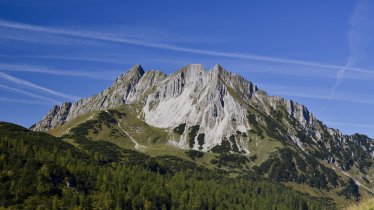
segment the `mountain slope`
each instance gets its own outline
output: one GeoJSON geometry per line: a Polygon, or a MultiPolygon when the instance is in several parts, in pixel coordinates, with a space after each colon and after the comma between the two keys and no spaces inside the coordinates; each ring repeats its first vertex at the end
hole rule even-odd
{"type": "MultiPolygon", "coordinates": [[[[51,133],[60,129],[59,135],[68,134],[77,135],[70,131],[86,122],[92,123],[89,118],[81,121],[76,119],[94,112],[104,112],[108,110],[116,110],[132,118],[116,118],[117,123],[107,127],[108,129],[115,128],[132,149],[140,142],[144,152],[163,144],[181,149],[191,149],[220,154],[235,154],[247,156],[257,156],[260,160],[255,161],[258,172],[277,181],[291,181],[319,188],[343,188],[348,181],[348,175],[355,179],[356,183],[372,193],[374,176],[373,164],[374,152],[374,141],[366,136],[357,134],[351,136],[345,135],[335,129],[328,128],[303,106],[293,101],[270,95],[239,75],[230,73],[217,64],[209,72],[201,65],[191,64],[170,75],[166,75],[159,71],[144,71],[140,65],[136,65],[115,80],[112,86],[97,95],[72,103],[68,102],[53,108],[43,119],[31,128],[36,131],[46,131],[51,133]],[[151,139],[148,135],[138,136],[150,127],[156,134],[151,139]],[[152,142],[155,137],[158,142],[152,142]],[[287,167],[282,172],[282,167],[287,167]]],[[[98,135],[90,135],[94,140],[98,135]]],[[[109,135],[105,139],[112,139],[109,135]]]]}
{"type": "Polygon", "coordinates": [[[0,122],[0,181],[0,208],[13,209],[225,209],[229,208],[240,209],[335,209],[335,205],[329,199],[313,197],[309,195],[297,192],[281,184],[247,175],[230,179],[223,170],[209,170],[192,162],[170,156],[166,156],[154,158],[132,150],[122,149],[115,145],[104,141],[90,141],[86,139],[75,139],[76,147],[60,139],[41,132],[35,132],[13,124],[0,122]]]}

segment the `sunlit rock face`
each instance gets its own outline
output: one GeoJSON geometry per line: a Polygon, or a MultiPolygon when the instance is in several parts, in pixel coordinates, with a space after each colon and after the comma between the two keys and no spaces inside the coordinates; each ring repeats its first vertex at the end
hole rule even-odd
{"type": "MultiPolygon", "coordinates": [[[[354,155],[355,151],[348,145],[352,142],[360,141],[361,149],[372,157],[374,154],[372,141],[362,137],[344,135],[337,130],[328,128],[311,114],[306,107],[291,100],[286,100],[277,96],[270,96],[251,82],[236,74],[227,71],[217,64],[211,69],[205,69],[201,64],[190,64],[170,75],[154,70],[144,71],[140,65],[136,65],[118,77],[112,85],[97,95],[71,103],[64,103],[59,106],[54,106],[46,116],[31,128],[37,131],[47,131],[86,113],[101,110],[112,109],[124,104],[136,107],[139,117],[150,125],[171,131],[182,124],[186,124],[186,128],[182,135],[170,137],[171,142],[181,148],[191,148],[207,151],[233,136],[231,144],[236,144],[240,152],[248,153],[247,146],[248,139],[251,133],[260,132],[254,129],[255,126],[259,127],[266,136],[282,141],[290,142],[308,153],[312,153],[318,150],[324,151],[338,150],[336,154],[341,153],[354,155]],[[195,125],[196,133],[195,138],[200,134],[204,134],[204,141],[202,145],[189,143],[189,131],[195,125]]],[[[321,157],[331,162],[342,158],[342,155],[331,155],[321,157]]]]}

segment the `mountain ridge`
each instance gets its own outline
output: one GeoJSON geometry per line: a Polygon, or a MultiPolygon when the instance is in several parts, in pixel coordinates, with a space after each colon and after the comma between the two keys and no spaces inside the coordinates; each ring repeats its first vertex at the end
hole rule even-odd
{"type": "MultiPolygon", "coordinates": [[[[123,87],[121,91],[125,92],[123,101],[117,101],[114,106],[104,104],[105,100],[105,97],[99,107],[95,107],[91,110],[99,109],[103,107],[108,108],[112,108],[122,103],[130,103],[134,101],[134,98],[125,99],[130,95],[134,95],[130,91],[135,92],[133,88],[138,81],[143,78],[151,77],[151,82],[150,87],[155,83],[160,81],[160,79],[154,77],[161,77],[162,80],[168,77],[172,77],[178,73],[182,73],[182,77],[184,77],[183,75],[186,71],[190,70],[189,67],[198,66],[201,70],[206,71],[206,69],[200,64],[191,64],[184,67],[178,71],[171,74],[167,75],[160,71],[148,70],[150,71],[144,71],[140,64],[137,64],[124,73],[117,77],[115,81],[111,86],[100,93],[91,97],[81,99],[73,103],[71,102],[66,102],[59,106],[57,105],[52,108],[45,118],[49,115],[56,116],[57,119],[61,118],[61,121],[67,121],[77,116],[71,117],[66,119],[64,114],[68,109],[73,108],[88,101],[93,98],[97,97],[101,95],[105,95],[112,89],[116,88],[115,86],[119,84],[129,83],[127,87],[123,87]],[[156,82],[152,82],[155,80],[156,78],[156,82]]],[[[241,76],[227,71],[218,64],[216,64],[211,71],[218,71],[217,75],[234,76],[238,78],[241,84],[248,82],[250,87],[249,91],[250,95],[240,95],[245,97],[245,99],[250,99],[251,95],[255,92],[259,91],[264,94],[267,95],[265,91],[259,89],[252,82],[248,81],[241,76]]],[[[290,111],[291,115],[294,115],[295,107],[302,107],[303,111],[304,111],[303,115],[296,116],[297,118],[301,118],[304,116],[308,116],[310,114],[306,107],[291,100],[287,100],[290,105],[292,111],[290,111]]],[[[30,127],[34,130],[39,131],[45,131],[56,126],[52,122],[50,126],[48,122],[43,122],[41,121],[30,127]]],[[[285,100],[279,96],[269,96],[276,100],[285,100]]],[[[248,92],[248,90],[243,90],[239,92],[248,92]]],[[[246,87],[242,87],[243,89],[246,87]]]]}
{"type": "MultiPolygon", "coordinates": [[[[48,114],[30,129],[37,131],[48,131],[61,126],[81,116],[94,112],[112,110],[123,105],[130,106],[133,118],[157,129],[164,130],[161,141],[181,149],[193,149],[205,152],[212,151],[236,153],[248,155],[254,155],[252,142],[256,142],[255,147],[265,141],[279,141],[283,147],[291,147],[302,152],[307,156],[312,156],[344,172],[354,171],[361,183],[366,182],[372,186],[374,178],[371,172],[366,172],[372,168],[374,153],[374,141],[368,137],[360,134],[344,135],[338,129],[329,128],[315,117],[304,105],[278,96],[270,96],[251,82],[238,75],[227,71],[218,64],[208,71],[200,64],[190,64],[169,75],[153,70],[146,71],[139,65],[135,65],[116,79],[111,86],[100,93],[91,97],[85,98],[73,103],[64,103],[60,106],[54,106],[48,114]]],[[[63,134],[70,134],[70,126],[63,134]]],[[[125,135],[135,131],[127,130],[125,135]]],[[[142,130],[141,126],[132,130],[142,130]]],[[[118,122],[124,122],[124,119],[117,119],[118,122]]],[[[269,148],[266,153],[271,153],[269,148]]],[[[91,120],[92,116],[85,121],[91,120]]],[[[141,142],[146,143],[149,139],[141,142]]],[[[136,132],[132,135],[137,136],[136,132]]]]}
{"type": "MultiPolygon", "coordinates": [[[[123,103],[132,103],[134,100],[133,96],[135,92],[133,88],[138,83],[141,78],[151,77],[149,86],[152,86],[159,81],[172,76],[181,72],[185,72],[189,70],[189,66],[196,66],[206,72],[207,70],[200,64],[191,64],[184,67],[178,71],[168,75],[160,71],[149,70],[145,72],[140,64],[135,65],[124,73],[117,77],[111,86],[100,93],[91,97],[81,99],[75,102],[65,102],[60,105],[55,105],[43,119],[48,121],[47,122],[42,120],[31,126],[31,129],[37,131],[45,131],[72,119],[82,114],[83,113],[73,114],[71,118],[66,116],[70,110],[70,109],[85,103],[84,102],[101,95],[105,95],[118,84],[129,82],[128,86],[120,90],[125,93],[123,97],[124,101],[116,101],[115,105],[106,104],[106,96],[102,101],[99,106],[86,111],[97,110],[101,110],[107,108],[113,108],[123,103]],[[161,78],[154,78],[159,77],[161,78]]],[[[299,121],[308,124],[312,123],[312,121],[316,119],[314,115],[310,113],[307,107],[292,100],[287,100],[279,96],[269,96],[270,100],[274,102],[281,101],[286,101],[288,108],[288,113],[299,121]]],[[[217,63],[210,71],[217,71],[218,75],[233,76],[238,76],[241,84],[248,82],[250,87],[249,96],[242,94],[241,97],[245,97],[246,100],[250,99],[253,93],[259,91],[260,94],[268,96],[267,93],[259,88],[251,82],[246,80],[241,76],[227,71],[217,63]]],[[[334,130],[337,132],[341,133],[338,129],[332,128],[328,128],[334,130]]],[[[238,91],[242,93],[248,92],[248,90],[238,91]]],[[[268,110],[263,110],[269,114],[268,110]]]]}

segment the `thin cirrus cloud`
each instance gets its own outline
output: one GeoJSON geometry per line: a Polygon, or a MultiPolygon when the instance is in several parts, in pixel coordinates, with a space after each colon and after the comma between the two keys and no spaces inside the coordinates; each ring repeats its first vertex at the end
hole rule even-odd
{"type": "MultiPolygon", "coordinates": [[[[118,58],[119,59],[104,58],[100,57],[96,57],[92,56],[92,57],[77,55],[73,56],[61,55],[18,55],[16,56],[20,58],[24,58],[28,59],[29,58],[34,59],[38,59],[51,60],[49,59],[58,60],[78,61],[90,61],[94,62],[107,63],[120,64],[124,63],[123,61],[118,58]]],[[[11,57],[8,55],[0,55],[2,57],[11,57]]]]}
{"type": "Polygon", "coordinates": [[[342,122],[328,121],[324,122],[327,124],[328,124],[340,126],[356,127],[361,128],[374,128],[374,125],[368,124],[351,123],[342,122]]]}
{"type": "Polygon", "coordinates": [[[19,72],[27,72],[38,73],[54,75],[65,76],[82,77],[94,79],[105,80],[113,80],[114,75],[118,75],[119,71],[107,71],[103,72],[95,71],[74,71],[62,70],[45,67],[36,66],[22,65],[8,64],[0,63],[0,70],[2,71],[19,72]]]}
{"type": "Polygon", "coordinates": [[[346,71],[349,70],[356,64],[365,58],[365,50],[370,43],[372,39],[372,35],[374,31],[374,26],[373,15],[370,14],[374,11],[373,10],[370,0],[359,0],[351,18],[349,22],[350,29],[348,35],[348,41],[350,53],[347,59],[346,65],[341,68],[336,74],[336,80],[335,84],[331,87],[331,97],[334,97],[336,93],[336,89],[340,86],[346,74],[346,71]]]}
{"type": "Polygon", "coordinates": [[[354,97],[356,98],[352,98],[345,96],[335,96],[332,100],[331,98],[329,95],[323,95],[311,93],[312,94],[307,94],[299,92],[289,91],[276,91],[277,94],[285,96],[290,96],[304,98],[320,99],[329,100],[331,99],[331,100],[347,102],[353,103],[364,104],[374,105],[374,100],[369,99],[365,99],[354,97]]]}
{"type": "MultiPolygon", "coordinates": [[[[279,75],[281,76],[304,77],[312,78],[316,78],[335,79],[335,70],[326,69],[320,68],[315,67],[303,66],[302,67],[293,65],[275,64],[263,64],[251,63],[245,64],[242,63],[238,64],[231,64],[231,68],[236,69],[235,72],[250,76],[255,73],[258,74],[279,75]],[[313,74],[308,74],[308,72],[313,72],[313,74]]],[[[350,79],[355,80],[374,80],[374,75],[362,74],[350,74],[350,79]]]]}
{"type": "MultiPolygon", "coordinates": [[[[75,31],[58,28],[47,27],[36,25],[26,24],[4,20],[0,20],[0,27],[22,30],[47,33],[52,34],[72,37],[83,38],[100,41],[128,44],[146,47],[168,50],[196,54],[241,59],[277,63],[299,65],[305,66],[322,68],[329,69],[341,70],[344,66],[335,65],[315,62],[282,58],[263,56],[258,55],[241,53],[231,52],[223,52],[219,51],[198,49],[194,48],[182,47],[174,45],[160,43],[148,42],[144,41],[113,36],[108,34],[89,31],[75,31]]],[[[358,72],[356,73],[374,74],[373,70],[349,67],[344,68],[349,71],[358,72]]]]}
{"type": "Polygon", "coordinates": [[[104,45],[104,43],[100,43],[96,41],[85,39],[77,39],[72,37],[64,36],[56,36],[53,34],[44,33],[42,36],[38,33],[37,32],[33,33],[32,31],[28,31],[28,33],[19,33],[18,29],[5,28],[5,27],[1,28],[0,26],[0,30],[1,38],[4,39],[12,41],[18,41],[34,43],[39,43],[55,45],[71,45],[78,46],[76,45],[97,46],[104,45]]]}
{"type": "Polygon", "coordinates": [[[49,104],[61,104],[61,102],[54,99],[37,94],[31,92],[16,88],[11,87],[6,85],[0,84],[0,88],[4,89],[11,92],[25,95],[36,99],[40,99],[44,101],[49,104]]]}
{"type": "Polygon", "coordinates": [[[258,87],[264,87],[271,93],[277,95],[290,96],[304,98],[309,98],[325,100],[331,100],[347,102],[351,103],[364,104],[374,105],[374,98],[372,98],[368,96],[359,95],[355,94],[344,93],[344,95],[337,95],[333,98],[330,97],[330,94],[329,89],[320,88],[312,87],[314,88],[298,87],[291,87],[287,86],[261,83],[256,85],[258,85],[258,87]]]}
{"type": "Polygon", "coordinates": [[[11,103],[24,104],[29,104],[46,105],[51,105],[51,103],[49,102],[37,100],[32,100],[16,99],[8,98],[4,97],[0,97],[0,101],[5,102],[11,103]]]}
{"type": "Polygon", "coordinates": [[[68,95],[57,91],[52,90],[48,88],[44,87],[41,86],[25,80],[18,78],[12,76],[2,72],[0,72],[0,78],[16,84],[29,87],[33,89],[41,91],[45,93],[57,96],[71,100],[78,100],[80,97],[68,95]]]}

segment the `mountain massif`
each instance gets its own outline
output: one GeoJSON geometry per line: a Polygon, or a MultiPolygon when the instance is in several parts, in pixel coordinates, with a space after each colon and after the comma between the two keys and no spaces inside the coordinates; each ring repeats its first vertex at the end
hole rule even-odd
{"type": "Polygon", "coordinates": [[[99,94],[89,98],[82,99],[74,103],[68,102],[52,108],[45,118],[33,126],[31,130],[40,131],[47,131],[57,127],[85,114],[95,111],[104,111],[124,105],[133,106],[136,117],[151,126],[163,129],[167,132],[165,141],[180,148],[200,150],[205,152],[222,147],[222,143],[229,141],[230,149],[245,154],[251,154],[248,140],[269,138],[288,144],[292,144],[304,152],[334,165],[344,171],[354,168],[362,168],[359,162],[374,158],[374,141],[366,136],[357,134],[350,136],[344,135],[336,129],[328,128],[311,114],[306,107],[291,100],[286,100],[280,97],[267,95],[265,91],[261,90],[254,84],[235,74],[230,73],[217,64],[211,71],[207,71],[201,64],[191,64],[169,76],[159,71],[144,71],[140,65],[135,66],[125,73],[117,78],[113,85],[99,94]]]}
{"type": "Polygon", "coordinates": [[[249,176],[279,183],[294,190],[318,197],[327,198],[339,207],[349,199],[354,200],[372,196],[374,192],[374,140],[362,134],[344,135],[338,129],[329,128],[315,117],[304,105],[276,96],[271,96],[243,77],[229,72],[219,65],[215,65],[211,70],[206,70],[201,64],[191,64],[170,75],[154,70],[145,71],[139,64],[118,77],[112,85],[97,95],[74,102],[68,102],[53,107],[45,117],[30,128],[34,131],[48,133],[70,144],[87,149],[87,145],[103,142],[110,143],[124,150],[136,150],[142,154],[154,157],[176,157],[189,161],[208,170],[221,171],[228,177],[238,177],[249,176]]]}

